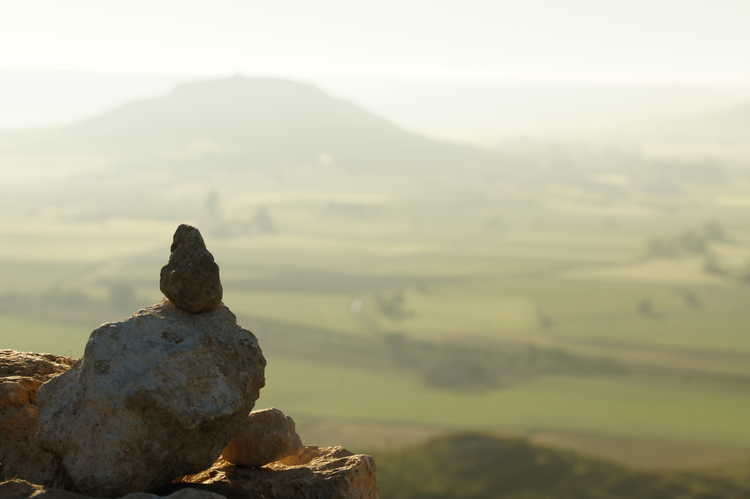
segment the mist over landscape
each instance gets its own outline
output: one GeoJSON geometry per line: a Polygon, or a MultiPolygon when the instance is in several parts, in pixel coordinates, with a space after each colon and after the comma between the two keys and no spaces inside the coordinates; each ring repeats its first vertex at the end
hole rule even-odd
{"type": "MultiPolygon", "coordinates": [[[[157,51],[168,63],[146,55],[162,36],[140,3],[131,12],[142,20],[143,36],[132,43],[142,62],[134,62],[117,40],[69,20],[112,52],[109,58],[70,46],[68,63],[54,65],[39,45],[28,44],[29,63],[0,59],[0,348],[82,357],[91,330],[162,300],[157,277],[178,224],[197,226],[220,267],[225,303],[257,337],[269,364],[256,408],[277,407],[293,417],[305,444],[339,444],[376,457],[381,498],[502,498],[748,497],[750,493],[750,305],[750,74],[744,60],[750,38],[740,27],[750,13],[743,2],[720,2],[713,8],[667,2],[650,10],[643,1],[605,13],[592,2],[575,1],[570,15],[536,1],[514,9],[511,3],[406,7],[399,17],[366,9],[392,36],[356,33],[361,17],[339,2],[322,2],[320,26],[307,6],[283,24],[284,9],[252,16],[255,33],[242,35],[228,1],[211,10],[228,30],[206,38],[192,60],[170,44],[157,51]],[[273,47],[239,57],[238,45],[249,47],[281,25],[310,42],[309,53],[282,36],[273,47]],[[335,41],[372,51],[354,56],[335,41]],[[704,34],[705,48],[691,40],[704,34]],[[629,28],[641,21],[639,37],[629,28]]],[[[187,51],[193,39],[184,26],[164,20],[166,32],[187,51]]],[[[197,22],[200,10],[191,4],[180,14],[185,22],[197,22]]],[[[85,1],[97,21],[110,19],[85,1]]]]}

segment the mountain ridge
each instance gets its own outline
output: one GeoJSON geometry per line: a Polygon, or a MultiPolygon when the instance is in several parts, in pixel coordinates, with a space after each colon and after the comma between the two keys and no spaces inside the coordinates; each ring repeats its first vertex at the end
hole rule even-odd
{"type": "Polygon", "coordinates": [[[29,130],[13,136],[31,148],[69,152],[103,154],[139,160],[188,161],[209,159],[234,165],[275,164],[298,165],[337,163],[346,167],[382,165],[399,166],[426,166],[432,164],[453,164],[486,159],[489,153],[475,147],[443,140],[437,140],[403,129],[392,122],[349,101],[332,96],[314,85],[285,79],[235,77],[187,82],[160,96],[137,99],[91,117],[65,125],[29,130]]]}

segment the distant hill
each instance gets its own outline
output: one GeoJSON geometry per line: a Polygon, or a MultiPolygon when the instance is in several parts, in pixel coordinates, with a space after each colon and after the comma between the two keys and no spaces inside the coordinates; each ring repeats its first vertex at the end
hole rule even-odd
{"type": "MultiPolygon", "coordinates": [[[[504,141],[522,138],[541,139],[562,139],[594,137],[624,128],[640,129],[643,125],[727,108],[750,96],[750,89],[730,86],[554,81],[528,81],[473,79],[463,80],[427,79],[411,80],[371,77],[321,77],[314,82],[334,95],[350,100],[409,129],[430,136],[494,146],[504,141]]],[[[120,74],[91,73],[76,71],[0,70],[0,129],[59,124],[91,116],[113,106],[139,98],[164,94],[186,77],[176,75],[120,74]]]]}
{"type": "Polygon", "coordinates": [[[418,447],[377,455],[379,485],[382,496],[391,499],[667,499],[675,498],[688,499],[737,499],[750,497],[750,484],[745,481],[694,473],[654,473],[634,471],[605,461],[581,456],[576,453],[533,445],[522,439],[508,439],[479,434],[458,434],[434,439],[418,447]]]}
{"type": "Polygon", "coordinates": [[[430,139],[408,131],[347,101],[330,96],[315,86],[287,80],[264,78],[237,77],[181,84],[166,95],[133,101],[110,111],[69,125],[25,132],[6,140],[6,145],[25,144],[25,149],[78,154],[103,154],[133,160],[172,162],[211,162],[212,167],[262,167],[278,165],[299,165],[334,164],[346,167],[379,166],[423,166],[471,164],[488,159],[489,153],[471,147],[430,139]]]}

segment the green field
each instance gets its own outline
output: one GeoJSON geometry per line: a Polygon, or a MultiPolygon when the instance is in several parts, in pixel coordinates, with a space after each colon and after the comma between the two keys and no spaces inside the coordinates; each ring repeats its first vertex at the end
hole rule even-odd
{"type": "Polygon", "coordinates": [[[622,437],[650,437],[656,439],[682,440],[710,444],[750,447],[750,435],[745,428],[750,412],[750,400],[739,396],[748,390],[734,390],[715,384],[668,382],[642,376],[609,378],[559,377],[532,381],[500,391],[457,394],[421,387],[419,383],[395,373],[373,373],[278,359],[272,360],[268,372],[270,382],[258,404],[283,407],[293,413],[358,422],[385,422],[400,425],[421,425],[452,429],[492,430],[525,434],[551,430],[584,431],[622,437]]]}
{"type": "Polygon", "coordinates": [[[302,434],[320,443],[340,442],[364,450],[415,443],[448,431],[479,430],[566,446],[645,467],[713,466],[750,457],[750,333],[750,231],[747,226],[750,187],[746,158],[670,155],[656,143],[518,142],[487,151],[418,136],[302,84],[236,79],[191,85],[163,98],[135,103],[74,126],[3,136],[2,163],[9,175],[0,187],[0,347],[81,356],[89,333],[103,322],[125,319],[135,310],[161,299],[157,281],[177,223],[199,226],[221,269],[225,302],[259,338],[268,361],[268,384],[257,406],[277,406],[297,418],[302,434]],[[316,110],[315,117],[300,119],[300,109],[316,110]],[[205,155],[195,144],[216,143],[205,155]],[[283,120],[268,128],[269,116],[283,120]]]}
{"type": "MultiPolygon", "coordinates": [[[[536,207],[546,222],[534,231],[526,227],[527,216],[511,220],[502,231],[487,231],[481,222],[459,223],[456,213],[418,204],[386,205],[364,219],[327,213],[325,204],[310,202],[304,211],[294,202],[282,201],[271,208],[281,229],[275,234],[227,237],[206,232],[206,239],[222,268],[226,301],[244,326],[258,334],[269,361],[268,384],[257,406],[276,406],[295,416],[316,440],[341,439],[357,448],[380,448],[384,442],[417,441],[442,432],[467,429],[528,436],[626,461],[629,455],[649,455],[649,466],[673,467],[678,448],[703,449],[706,466],[750,454],[750,434],[745,423],[750,415],[750,338],[744,325],[750,322],[750,288],[733,276],[706,273],[699,255],[656,258],[645,256],[646,241],[672,225],[659,226],[638,214],[621,216],[620,229],[601,229],[599,216],[584,210],[570,214],[536,207]],[[427,214],[444,217],[438,227],[430,224],[427,214]],[[412,229],[404,228],[403,218],[414,220],[412,229]],[[639,448],[624,451],[624,440],[639,448]]],[[[166,259],[172,223],[116,221],[76,224],[63,233],[44,227],[8,227],[4,258],[8,270],[0,315],[1,347],[81,355],[88,333],[103,321],[123,319],[130,311],[159,299],[157,272],[166,259]],[[126,283],[126,304],[116,285],[126,283]],[[87,248],[83,255],[74,248],[84,240],[87,248]],[[53,255],[40,251],[44,246],[56,248],[53,255]]],[[[730,210],[722,218],[735,240],[712,245],[727,263],[750,257],[736,214],[730,210]]],[[[685,218],[684,229],[701,225],[685,218]]]]}

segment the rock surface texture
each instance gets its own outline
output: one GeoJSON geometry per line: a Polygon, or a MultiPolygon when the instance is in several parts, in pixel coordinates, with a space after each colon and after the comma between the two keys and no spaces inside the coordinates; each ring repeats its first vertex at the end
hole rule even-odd
{"type": "Polygon", "coordinates": [[[261,466],[299,453],[303,448],[302,442],[296,431],[293,419],[277,409],[271,408],[251,412],[247,417],[246,422],[233,438],[224,450],[222,456],[225,460],[233,464],[249,467],[261,466]]]}
{"type": "Polygon", "coordinates": [[[355,455],[341,447],[307,447],[295,457],[272,463],[261,468],[243,468],[222,460],[217,461],[212,467],[201,473],[184,478],[184,482],[199,485],[204,489],[232,498],[297,499],[377,499],[378,494],[375,476],[375,464],[371,456],[360,454],[355,455]]]}
{"type": "MultiPolygon", "coordinates": [[[[375,475],[375,465],[371,456],[359,454],[354,454],[340,447],[309,447],[305,448],[293,457],[271,463],[263,467],[244,468],[220,459],[209,468],[199,473],[183,477],[181,481],[169,484],[159,491],[159,495],[147,493],[133,493],[125,495],[123,499],[154,499],[167,496],[171,499],[256,499],[378,499],[378,493],[375,475]]],[[[92,497],[57,489],[49,489],[20,480],[13,480],[0,484],[0,499],[88,499],[92,497]]]]}
{"type": "Polygon", "coordinates": [[[230,440],[243,425],[264,383],[265,360],[254,335],[238,326],[234,315],[224,305],[198,315],[183,312],[168,301],[142,310],[123,322],[105,324],[91,334],[82,361],[70,370],[43,385],[38,392],[40,440],[44,446],[61,458],[64,468],[77,490],[89,495],[112,496],[153,489],[179,476],[204,469],[213,463],[230,440]]]}
{"type": "Polygon", "coordinates": [[[9,350],[0,350],[0,480],[6,480],[12,477],[19,477],[39,483],[53,485],[62,483],[64,479],[59,459],[41,447],[36,435],[38,426],[37,390],[43,382],[68,370],[75,362],[70,358],[47,354],[22,353],[9,350]]]}
{"type": "Polygon", "coordinates": [[[161,269],[160,280],[160,288],[163,294],[174,304],[182,310],[193,313],[201,313],[212,309],[221,304],[223,293],[218,266],[215,262],[213,256],[207,249],[200,233],[196,228],[183,224],[178,227],[173,237],[169,262],[161,269]]]}
{"type": "Polygon", "coordinates": [[[91,333],[81,361],[48,354],[29,354],[0,349],[0,499],[91,499],[101,497],[197,499],[255,498],[265,499],[377,499],[374,462],[370,456],[353,454],[340,447],[303,447],[293,420],[274,408],[250,413],[265,382],[266,361],[254,335],[238,325],[234,314],[223,304],[219,270],[197,229],[181,224],[175,233],[169,263],[161,270],[161,289],[169,300],[139,311],[125,321],[104,324],[91,333]]]}

